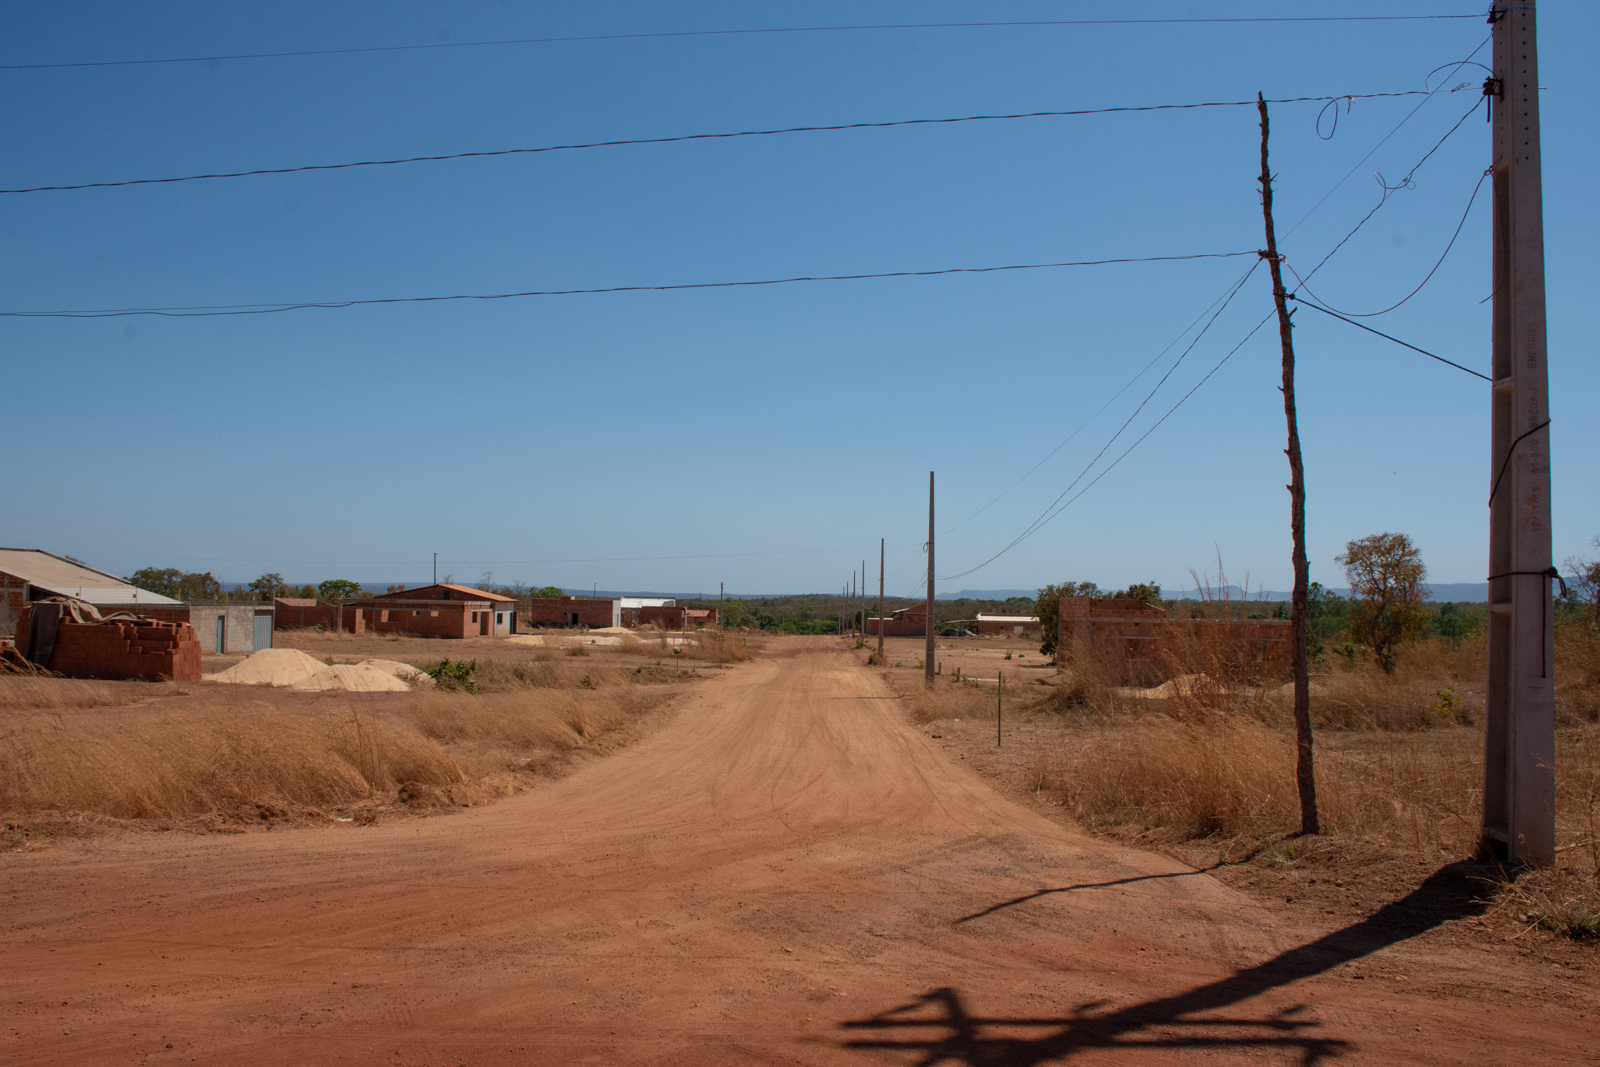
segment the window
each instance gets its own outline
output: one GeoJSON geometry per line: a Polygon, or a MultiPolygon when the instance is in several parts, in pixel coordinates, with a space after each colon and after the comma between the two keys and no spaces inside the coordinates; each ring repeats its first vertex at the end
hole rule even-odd
{"type": "Polygon", "coordinates": [[[471,613],[471,622],[479,622],[479,613],[475,611],[471,613]]]}

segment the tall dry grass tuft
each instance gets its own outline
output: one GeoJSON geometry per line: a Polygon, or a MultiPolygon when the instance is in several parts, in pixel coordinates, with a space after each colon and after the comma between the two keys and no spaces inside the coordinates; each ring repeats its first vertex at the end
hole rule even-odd
{"type": "Polygon", "coordinates": [[[480,696],[443,692],[424,693],[407,705],[400,715],[424,737],[450,747],[453,756],[466,773],[475,777],[525,766],[529,761],[574,748],[669,699],[672,693],[644,687],[592,692],[544,688],[513,693],[486,693],[480,696]]]}
{"type": "Polygon", "coordinates": [[[714,631],[709,630],[700,632],[682,646],[684,656],[693,660],[716,663],[743,662],[750,656],[743,636],[738,633],[718,630],[714,631]]]}
{"type": "MultiPolygon", "coordinates": [[[[1215,717],[1202,722],[1178,721],[1158,713],[1112,722],[1045,743],[1036,771],[1038,789],[1054,794],[1086,825],[1174,839],[1217,837],[1263,837],[1292,830],[1298,823],[1293,737],[1289,732],[1258,720],[1215,717]]],[[[1481,749],[1472,732],[1461,729],[1430,735],[1350,735],[1320,749],[1317,770],[1319,805],[1328,832],[1380,838],[1415,849],[1444,848],[1470,851],[1475,838],[1480,799],[1481,749]]]]}
{"type": "Polygon", "coordinates": [[[545,655],[516,663],[481,661],[474,676],[487,693],[519,691],[529,689],[579,689],[608,688],[631,685],[632,679],[612,666],[570,663],[553,650],[548,650],[545,655]]]}
{"type": "Polygon", "coordinates": [[[913,721],[922,724],[938,721],[993,716],[996,703],[996,694],[993,688],[980,687],[974,683],[957,683],[940,681],[932,690],[918,686],[905,695],[913,721]]]}
{"type": "Polygon", "coordinates": [[[19,812],[62,810],[94,812],[121,818],[176,817],[233,810],[245,804],[320,806],[357,801],[411,780],[444,785],[461,779],[460,771],[444,751],[409,727],[350,711],[320,716],[288,714],[265,705],[248,706],[201,716],[143,716],[115,721],[70,721],[44,716],[8,720],[0,730],[0,809],[19,812]]]}

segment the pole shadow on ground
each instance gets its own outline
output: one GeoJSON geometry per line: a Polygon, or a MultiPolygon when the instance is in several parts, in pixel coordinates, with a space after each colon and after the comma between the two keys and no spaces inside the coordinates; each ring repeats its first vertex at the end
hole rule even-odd
{"type": "MultiPolygon", "coordinates": [[[[1463,862],[1449,864],[1429,876],[1412,892],[1359,921],[1220,980],[1175,995],[1141,1002],[1115,1011],[1101,1011],[1105,1002],[1086,1003],[1060,1018],[972,1014],[958,989],[940,988],[867,1018],[842,1023],[847,1031],[877,1032],[843,1041],[846,1049],[920,1051],[919,1067],[951,1064],[972,1067],[1025,1067],[1068,1060],[1079,1052],[1110,1048],[1159,1054],[1174,1049],[1278,1048],[1300,1052],[1299,1063],[1311,1065],[1352,1048],[1351,1042],[1313,1033],[1320,1024],[1302,1004],[1262,1017],[1206,1015],[1322,972],[1417,936],[1448,921],[1482,914],[1486,907],[1479,894],[1498,871],[1495,867],[1463,862]]],[[[1041,892],[1003,902],[958,922],[1023,904],[1045,894],[1093,887],[1079,886],[1041,892]]]]}

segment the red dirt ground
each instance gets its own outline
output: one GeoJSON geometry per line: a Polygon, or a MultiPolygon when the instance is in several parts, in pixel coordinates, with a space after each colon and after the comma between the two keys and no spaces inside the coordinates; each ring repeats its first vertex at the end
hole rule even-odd
{"type": "Polygon", "coordinates": [[[503,803],[438,818],[224,836],[125,834],[1,856],[0,1002],[7,1007],[0,1057],[7,1064],[225,1063],[230,1064],[922,1064],[1163,1063],[1218,1057],[1231,1061],[1302,1064],[1337,1056],[1356,1063],[1593,1063],[1600,1036],[1593,977],[1582,975],[1578,997],[1530,997],[1526,975],[1485,973],[1483,956],[1418,936],[1470,914],[1472,892],[1452,867],[1439,871],[1409,897],[1333,931],[1308,931],[1259,901],[1170,859],[1078,835],[999,793],[907,722],[887,685],[831,639],[792,639],[686,693],[676,716],[636,746],[503,803]]]}

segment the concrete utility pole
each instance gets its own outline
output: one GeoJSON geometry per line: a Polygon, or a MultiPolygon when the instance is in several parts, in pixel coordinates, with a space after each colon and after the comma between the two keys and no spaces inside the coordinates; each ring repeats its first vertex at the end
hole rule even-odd
{"type": "Polygon", "coordinates": [[[866,561],[862,560],[860,592],[857,599],[859,613],[858,636],[861,643],[865,643],[865,624],[866,616],[865,612],[867,580],[866,561]]]}
{"type": "Polygon", "coordinates": [[[718,629],[723,628],[724,622],[725,582],[719,582],[719,598],[718,621],[718,629]]]}
{"type": "Polygon", "coordinates": [[[437,551],[433,555],[433,584],[437,584],[438,581],[437,576],[437,551]]]}
{"type": "Polygon", "coordinates": [[[879,610],[878,649],[880,664],[883,659],[885,622],[884,621],[884,563],[885,559],[884,550],[885,538],[880,538],[880,585],[878,603],[879,610]]]}
{"type": "Polygon", "coordinates": [[[1497,0],[1489,15],[1493,28],[1493,76],[1483,86],[1492,110],[1494,203],[1493,228],[1492,422],[1489,569],[1488,670],[1482,848],[1505,861],[1550,865],[1555,858],[1554,779],[1553,619],[1549,413],[1535,3],[1497,0]]]}
{"type": "Polygon", "coordinates": [[[925,622],[925,685],[930,688],[934,686],[935,668],[934,662],[935,650],[935,638],[933,613],[935,590],[934,472],[930,472],[929,487],[929,521],[927,551],[928,559],[927,582],[927,594],[925,622]]]}

